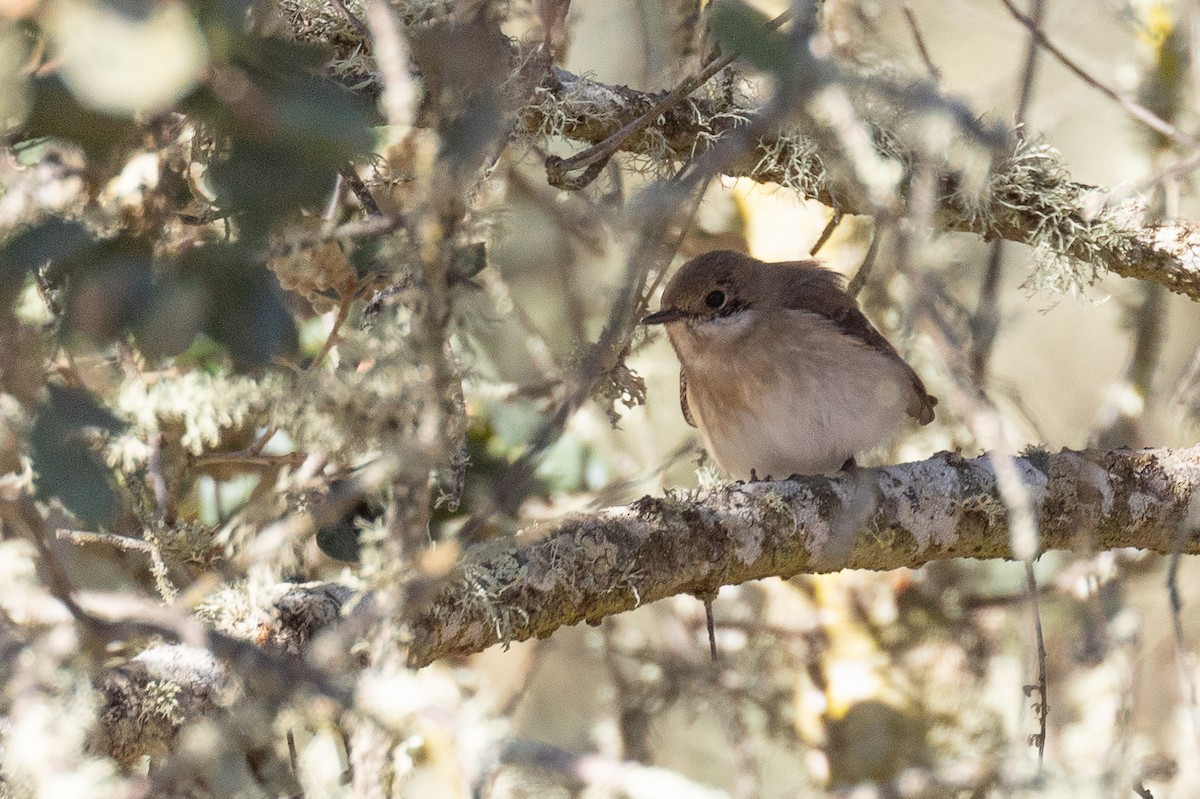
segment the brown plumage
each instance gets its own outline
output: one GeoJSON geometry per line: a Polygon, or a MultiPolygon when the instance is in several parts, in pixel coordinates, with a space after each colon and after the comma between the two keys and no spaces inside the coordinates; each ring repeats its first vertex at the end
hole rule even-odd
{"type": "Polygon", "coordinates": [[[680,398],[685,418],[700,429],[710,452],[727,470],[742,476],[752,468],[762,474],[786,464],[826,471],[881,440],[906,414],[922,425],[933,420],[935,403],[916,374],[866,318],[844,288],[843,277],[810,261],[767,263],[733,251],[713,251],[697,257],[681,267],[664,292],[660,311],[645,318],[648,324],[665,324],[681,363],[680,398]]]}

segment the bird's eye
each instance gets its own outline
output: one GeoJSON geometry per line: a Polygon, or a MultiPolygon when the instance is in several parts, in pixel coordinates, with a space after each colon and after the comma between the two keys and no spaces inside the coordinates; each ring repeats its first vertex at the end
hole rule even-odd
{"type": "Polygon", "coordinates": [[[724,292],[719,290],[714,290],[706,295],[704,299],[705,304],[710,308],[717,309],[723,306],[726,301],[726,296],[724,292]]]}

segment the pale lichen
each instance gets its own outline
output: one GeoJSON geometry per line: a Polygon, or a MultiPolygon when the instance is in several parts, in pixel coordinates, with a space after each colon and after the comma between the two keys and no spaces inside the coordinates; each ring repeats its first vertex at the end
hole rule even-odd
{"type": "Polygon", "coordinates": [[[879,487],[884,501],[894,505],[897,518],[905,529],[912,535],[918,546],[918,551],[923,551],[930,545],[942,546],[953,542],[957,537],[962,514],[962,505],[953,499],[962,495],[962,482],[957,467],[943,459],[936,459],[898,467],[883,467],[880,471],[879,487]]]}
{"type": "Polygon", "coordinates": [[[121,417],[131,422],[128,428],[109,442],[107,457],[109,465],[127,473],[143,468],[151,457],[153,441],[162,433],[171,435],[186,452],[194,456],[220,444],[223,434],[261,418],[272,405],[289,392],[289,381],[284,376],[272,375],[258,379],[247,376],[194,370],[177,374],[157,374],[126,380],[117,396],[116,409],[121,417]]]}

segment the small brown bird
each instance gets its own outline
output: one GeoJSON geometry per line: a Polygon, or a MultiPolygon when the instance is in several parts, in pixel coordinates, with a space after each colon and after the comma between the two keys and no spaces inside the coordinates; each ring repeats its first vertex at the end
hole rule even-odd
{"type": "Polygon", "coordinates": [[[712,251],[696,257],[682,267],[665,289],[660,310],[642,320],[646,324],[664,324],[681,364],[680,399],[685,420],[698,428],[708,452],[727,473],[738,479],[820,474],[838,471],[856,455],[889,438],[908,416],[924,426],[934,418],[935,398],[929,395],[919,377],[860,311],[854,298],[844,290],[843,277],[810,261],[766,263],[734,251],[712,251]]]}

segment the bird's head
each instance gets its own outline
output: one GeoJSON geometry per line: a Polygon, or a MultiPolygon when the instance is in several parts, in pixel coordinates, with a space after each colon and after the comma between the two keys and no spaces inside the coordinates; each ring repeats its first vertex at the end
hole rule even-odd
{"type": "Polygon", "coordinates": [[[643,324],[664,324],[671,330],[687,329],[699,334],[739,328],[749,319],[753,308],[764,299],[759,296],[761,285],[761,262],[743,254],[731,251],[712,251],[699,256],[683,265],[664,290],[659,311],[644,318],[643,324]]]}

